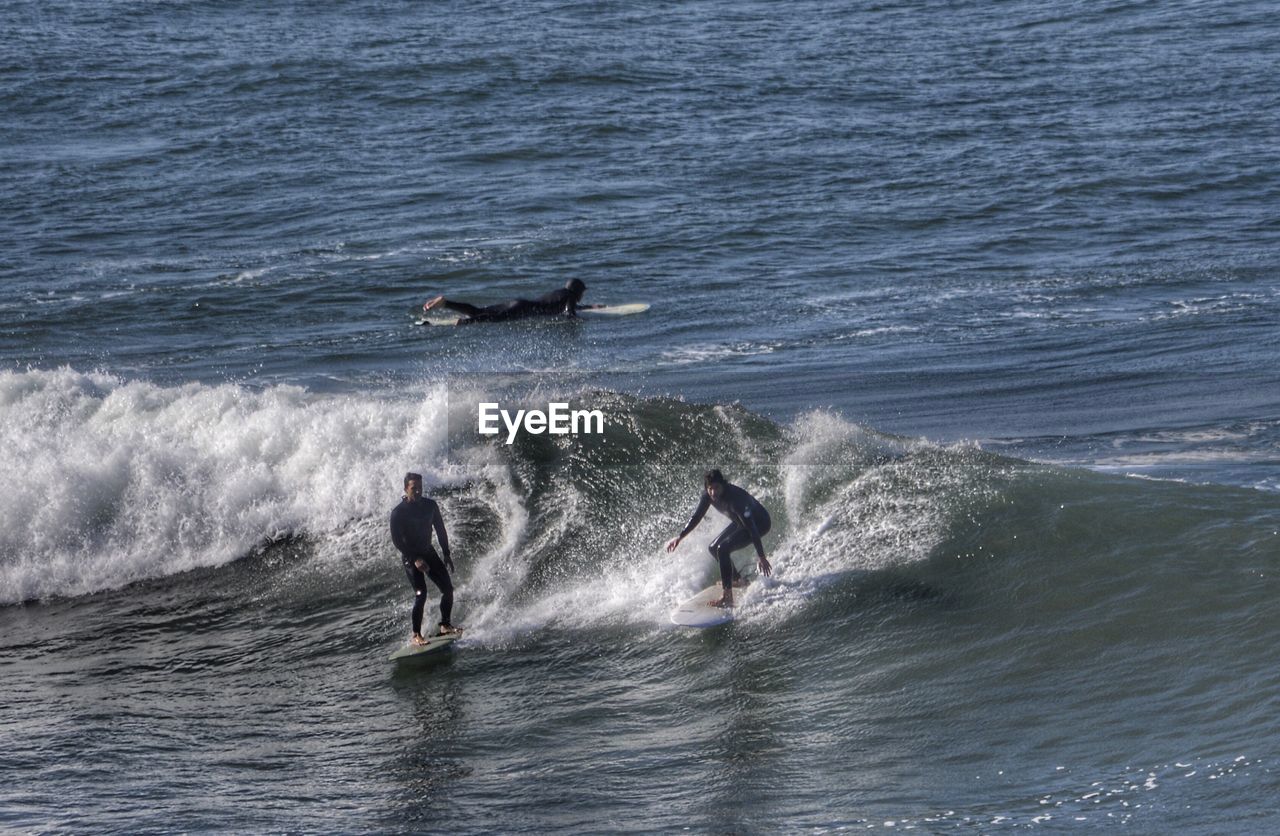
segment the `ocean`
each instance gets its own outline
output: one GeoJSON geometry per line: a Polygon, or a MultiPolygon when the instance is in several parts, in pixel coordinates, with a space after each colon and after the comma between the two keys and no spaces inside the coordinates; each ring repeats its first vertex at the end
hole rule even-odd
{"type": "Polygon", "coordinates": [[[1280,830],[1280,671],[1280,328],[1280,25],[1268,3],[1236,2],[570,2],[10,0],[0,11],[0,772],[0,828],[20,832],[572,832],[1087,831],[1259,833],[1280,830]],[[687,521],[712,466],[759,498],[774,518],[764,543],[776,571],[741,594],[734,623],[702,632],[671,626],[669,610],[711,582],[715,511],[670,555],[663,546],[687,521]],[[452,652],[409,666],[386,659],[408,639],[411,596],[386,520],[411,469],[440,503],[457,563],[455,621],[467,631],[452,652]],[[649,303],[643,314],[448,327],[418,324],[434,295],[483,305],[552,291],[579,278],[588,304],[649,303]],[[603,433],[479,436],[482,403],[531,410],[562,402],[603,415],[603,433]]]}

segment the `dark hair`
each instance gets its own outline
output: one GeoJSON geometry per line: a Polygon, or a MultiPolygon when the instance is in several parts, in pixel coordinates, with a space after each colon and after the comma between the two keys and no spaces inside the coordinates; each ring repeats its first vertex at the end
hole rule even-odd
{"type": "Polygon", "coordinates": [[[582,280],[575,278],[566,283],[565,288],[573,293],[580,298],[586,290],[586,285],[582,280]]]}
{"type": "Polygon", "coordinates": [[[423,477],[419,473],[411,472],[406,472],[404,479],[404,487],[408,487],[409,484],[414,481],[421,482],[423,477]]]}
{"type": "Polygon", "coordinates": [[[719,469],[711,469],[705,473],[704,479],[704,483],[707,487],[714,483],[727,484],[727,480],[726,479],[719,469]]]}

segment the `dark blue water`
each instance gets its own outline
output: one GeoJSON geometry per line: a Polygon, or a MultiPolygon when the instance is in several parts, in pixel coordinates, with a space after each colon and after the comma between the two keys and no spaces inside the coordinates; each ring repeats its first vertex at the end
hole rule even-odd
{"type": "Polygon", "coordinates": [[[0,825],[21,829],[676,830],[747,832],[848,826],[926,830],[1129,824],[1145,831],[1259,832],[1276,822],[1272,580],[1280,554],[1280,142],[1280,26],[1266,3],[581,3],[146,3],[57,1],[0,7],[0,569],[1,763],[20,779],[0,790],[0,825]],[[660,549],[693,507],[701,470],[718,464],[772,508],[776,583],[752,591],[736,624],[716,634],[690,635],[665,627],[667,611],[708,579],[711,520],[673,557],[660,549]],[[404,639],[408,596],[384,523],[405,469],[425,472],[457,543],[461,649],[439,666],[392,672],[384,657],[404,639]],[[538,294],[582,278],[588,303],[650,302],[644,315],[460,328],[414,325],[435,294],[482,304],[538,294]],[[536,405],[563,398],[607,413],[606,437],[485,442],[468,431],[483,400],[536,405]]]}

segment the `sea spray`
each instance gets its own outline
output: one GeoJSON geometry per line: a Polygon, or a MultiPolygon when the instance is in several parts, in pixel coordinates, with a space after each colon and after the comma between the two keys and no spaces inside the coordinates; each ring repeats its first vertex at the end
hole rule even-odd
{"type": "Polygon", "coordinates": [[[434,483],[457,477],[439,466],[446,462],[442,390],[425,390],[418,399],[390,402],[372,398],[319,396],[289,385],[255,390],[231,384],[165,387],[98,374],[64,371],[0,372],[0,423],[5,427],[0,464],[9,484],[0,497],[0,601],[8,603],[56,595],[78,595],[203,566],[216,566],[246,555],[258,544],[290,533],[326,537],[353,519],[384,513],[390,486],[409,465],[424,469],[434,483]]]}

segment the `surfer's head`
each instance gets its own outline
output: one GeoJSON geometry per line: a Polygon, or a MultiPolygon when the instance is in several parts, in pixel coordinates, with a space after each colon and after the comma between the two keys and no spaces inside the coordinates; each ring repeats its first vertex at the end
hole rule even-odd
{"type": "Polygon", "coordinates": [[[404,478],[404,489],[406,497],[412,499],[416,499],[422,495],[422,477],[419,473],[411,472],[407,472],[404,478]]]}
{"type": "Polygon", "coordinates": [[[586,286],[582,280],[575,278],[566,283],[565,288],[571,292],[574,296],[575,300],[580,299],[585,292],[586,286]]]}
{"type": "Polygon", "coordinates": [[[704,482],[707,494],[713,499],[718,499],[723,492],[727,482],[724,476],[719,469],[711,469],[706,472],[704,478],[704,482]]]}

